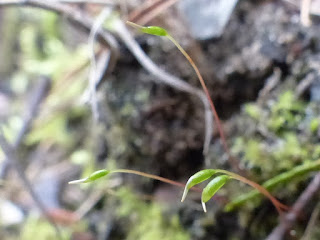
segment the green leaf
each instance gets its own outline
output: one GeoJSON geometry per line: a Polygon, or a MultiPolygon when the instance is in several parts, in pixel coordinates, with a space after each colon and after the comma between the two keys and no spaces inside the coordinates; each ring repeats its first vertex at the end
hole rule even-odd
{"type": "Polygon", "coordinates": [[[205,212],[206,212],[206,208],[205,203],[211,199],[219,189],[223,187],[225,184],[231,177],[226,175],[221,175],[215,178],[211,181],[209,183],[204,189],[202,193],[202,204],[204,211],[205,212]]]}
{"type": "Polygon", "coordinates": [[[167,31],[163,28],[156,26],[152,26],[144,27],[142,26],[129,21],[127,21],[127,25],[128,24],[133,27],[139,30],[144,33],[152,35],[161,36],[166,36],[168,35],[167,31]]]}
{"type": "Polygon", "coordinates": [[[156,26],[150,26],[146,27],[143,27],[141,30],[142,32],[153,35],[160,36],[165,36],[167,35],[167,31],[164,29],[160,27],[156,26]]]}
{"type": "Polygon", "coordinates": [[[112,171],[108,170],[102,169],[104,170],[100,170],[96,171],[90,175],[89,176],[89,177],[77,180],[71,181],[68,183],[71,184],[86,183],[96,181],[96,180],[105,176],[111,172],[112,171]]]}
{"type": "Polygon", "coordinates": [[[194,174],[194,175],[190,177],[185,187],[182,198],[181,202],[183,202],[184,201],[189,190],[189,189],[198,184],[208,179],[217,172],[216,171],[215,169],[204,169],[206,170],[202,170],[194,174]]]}

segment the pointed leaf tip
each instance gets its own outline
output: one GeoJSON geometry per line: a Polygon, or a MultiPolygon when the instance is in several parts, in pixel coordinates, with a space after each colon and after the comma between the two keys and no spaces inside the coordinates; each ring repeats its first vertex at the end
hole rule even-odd
{"type": "Polygon", "coordinates": [[[68,184],[78,184],[83,183],[88,179],[86,178],[77,180],[69,181],[68,184]]]}
{"type": "Polygon", "coordinates": [[[90,175],[89,176],[89,177],[77,180],[71,181],[70,180],[69,184],[76,184],[92,182],[100,178],[105,176],[110,173],[110,170],[106,170],[102,169],[104,170],[99,170],[95,172],[90,175]]]}
{"type": "Polygon", "coordinates": [[[222,188],[231,177],[226,175],[221,175],[216,177],[211,181],[209,182],[207,186],[203,189],[202,196],[202,203],[205,203],[211,199],[220,188],[222,188]]]}
{"type": "Polygon", "coordinates": [[[206,180],[216,173],[216,170],[212,169],[206,169],[198,172],[191,176],[187,182],[185,187],[181,201],[182,202],[184,201],[190,188],[191,188],[196,185],[206,180]]]}
{"type": "Polygon", "coordinates": [[[207,212],[206,206],[204,202],[202,202],[202,206],[205,213],[207,212]]]}
{"type": "Polygon", "coordinates": [[[188,191],[187,187],[186,189],[185,187],[182,197],[181,202],[185,202],[184,201],[187,195],[188,191]]]}

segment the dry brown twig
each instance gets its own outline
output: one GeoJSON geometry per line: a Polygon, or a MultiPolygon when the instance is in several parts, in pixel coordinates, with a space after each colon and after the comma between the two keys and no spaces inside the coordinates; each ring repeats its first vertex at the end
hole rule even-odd
{"type": "MultiPolygon", "coordinates": [[[[30,103],[26,107],[27,111],[26,112],[24,117],[23,115],[23,123],[21,128],[16,136],[12,146],[15,151],[19,148],[22,141],[24,137],[28,132],[34,120],[38,113],[40,105],[47,95],[51,86],[51,81],[50,79],[46,77],[40,80],[39,80],[35,88],[32,92],[31,96],[32,96],[30,103]]],[[[9,159],[5,159],[3,164],[2,171],[0,174],[0,178],[5,178],[9,167],[10,163],[9,159]]]]}
{"type": "Polygon", "coordinates": [[[312,236],[313,231],[315,228],[317,221],[319,217],[320,211],[320,203],[318,203],[312,213],[310,219],[308,223],[305,231],[303,235],[300,240],[310,240],[312,236]]]}
{"type": "Polygon", "coordinates": [[[7,159],[9,159],[12,165],[17,172],[19,177],[38,208],[42,214],[54,228],[56,232],[58,239],[62,239],[62,236],[60,230],[57,225],[54,221],[50,216],[45,206],[36,194],[32,186],[20,164],[20,162],[16,155],[16,153],[14,149],[7,141],[4,137],[3,132],[1,127],[0,130],[0,147],[4,153],[7,159]]]}
{"type": "Polygon", "coordinates": [[[143,6],[136,10],[131,13],[128,20],[134,22],[144,25],[150,21],[161,13],[165,10],[170,7],[174,4],[180,0],[170,0],[162,1],[164,0],[160,0],[153,2],[154,3],[150,4],[149,5],[147,1],[143,6]]]}
{"type": "MultiPolygon", "coordinates": [[[[106,19],[111,14],[112,10],[111,8],[107,7],[105,7],[98,16],[95,21],[92,27],[90,32],[88,41],[90,56],[91,63],[89,75],[89,93],[90,91],[89,100],[90,104],[91,102],[91,107],[94,119],[95,120],[97,121],[99,119],[99,115],[97,99],[97,87],[99,82],[104,74],[105,67],[104,69],[103,67],[103,71],[97,71],[99,70],[97,66],[94,46],[95,44],[96,37],[98,32],[101,28],[103,23],[106,19]]],[[[105,65],[109,65],[106,63],[110,59],[107,59],[104,62],[105,65]]]]}
{"type": "Polygon", "coordinates": [[[301,214],[303,210],[311,200],[320,188],[320,173],[318,173],[313,179],[306,189],[303,192],[293,206],[289,212],[282,218],[280,223],[272,232],[266,239],[267,240],[280,240],[284,239],[285,234],[290,230],[300,214],[301,214]]]}

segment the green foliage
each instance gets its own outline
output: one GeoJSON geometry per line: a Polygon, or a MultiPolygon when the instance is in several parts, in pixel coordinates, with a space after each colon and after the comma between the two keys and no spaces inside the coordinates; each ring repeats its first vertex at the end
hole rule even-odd
{"type": "Polygon", "coordinates": [[[127,220],[128,224],[127,226],[128,234],[126,238],[128,240],[151,240],[149,239],[158,240],[168,240],[166,239],[185,240],[190,239],[189,235],[181,226],[177,215],[164,215],[161,206],[157,203],[152,203],[148,204],[144,201],[141,200],[130,191],[126,188],[122,188],[116,193],[119,197],[120,201],[120,205],[117,209],[118,216],[127,220]]]}
{"type": "MultiPolygon", "coordinates": [[[[264,130],[263,135],[248,136],[244,135],[236,139],[232,151],[237,155],[241,155],[243,160],[247,165],[247,167],[253,169],[259,179],[267,179],[283,171],[286,171],[307,159],[317,159],[314,153],[315,147],[306,137],[300,137],[300,134],[307,135],[307,132],[302,133],[297,131],[306,120],[305,108],[306,104],[296,99],[292,91],[286,91],[279,96],[277,101],[271,102],[266,106],[261,106],[254,104],[247,104],[244,109],[245,113],[255,120],[256,126],[267,126],[264,130]]],[[[312,121],[308,120],[313,129],[317,129],[317,120],[312,121]]]]}
{"type": "Polygon", "coordinates": [[[277,168],[280,169],[289,169],[293,167],[296,162],[300,162],[306,159],[310,156],[311,152],[308,150],[306,146],[302,146],[302,145],[299,141],[297,135],[293,133],[288,133],[283,138],[284,142],[282,144],[280,143],[279,147],[274,151],[271,153],[271,157],[277,164],[277,168]]]}
{"type": "Polygon", "coordinates": [[[139,30],[144,33],[157,36],[168,36],[168,34],[166,30],[160,27],[156,26],[146,26],[148,27],[141,26],[132,22],[128,21],[127,20],[127,24],[128,24],[133,27],[139,30]]]}
{"type": "MultiPolygon", "coordinates": [[[[29,217],[25,223],[22,230],[21,235],[19,239],[22,240],[38,239],[51,240],[56,240],[57,238],[56,232],[52,225],[46,221],[34,218],[35,217],[29,217]]],[[[71,229],[63,229],[61,228],[62,239],[65,240],[70,239],[71,235],[71,229]]]]}
{"type": "MultiPolygon", "coordinates": [[[[284,184],[293,181],[297,181],[300,177],[305,175],[313,171],[319,171],[320,169],[320,160],[313,162],[308,162],[302,165],[293,168],[286,172],[280,174],[270,179],[261,185],[264,187],[268,190],[273,190],[273,189],[281,184],[284,184]]],[[[256,190],[254,190],[246,194],[244,194],[233,200],[233,201],[226,205],[225,210],[230,211],[237,207],[238,207],[250,201],[259,196],[260,196],[260,193],[256,190]]]]}
{"type": "Polygon", "coordinates": [[[245,105],[244,109],[247,114],[251,117],[256,120],[259,120],[260,116],[261,117],[260,113],[261,115],[261,111],[260,108],[255,104],[249,103],[245,105]]]}
{"type": "Polygon", "coordinates": [[[197,173],[190,177],[186,184],[183,194],[181,202],[183,202],[185,199],[187,194],[190,189],[191,188],[196,185],[208,179],[217,172],[213,169],[205,169],[207,170],[202,170],[198,172],[197,173]]]}
{"type": "MultiPolygon", "coordinates": [[[[286,189],[288,191],[281,191],[282,197],[289,193],[289,187],[293,188],[296,186],[296,182],[310,172],[319,169],[320,148],[312,138],[312,134],[318,129],[318,120],[316,110],[312,108],[312,104],[307,105],[302,101],[295,99],[293,92],[287,91],[279,95],[276,101],[269,100],[265,105],[248,104],[244,109],[245,114],[254,120],[254,125],[252,120],[246,118],[241,120],[247,122],[244,124],[250,124],[249,131],[243,130],[244,134],[237,138],[232,150],[236,155],[240,156],[255,178],[265,182],[262,186],[269,190],[275,190],[276,187],[285,184],[290,184],[286,189]]],[[[248,205],[248,200],[256,206],[259,194],[255,189],[247,194],[243,194],[236,198],[226,206],[227,211],[243,204],[248,205]]]]}
{"type": "Polygon", "coordinates": [[[225,185],[230,178],[230,176],[225,175],[221,175],[217,177],[216,177],[208,183],[208,184],[203,190],[201,199],[204,211],[206,212],[206,210],[205,203],[209,201],[215,194],[215,193],[225,185]]]}
{"type": "Polygon", "coordinates": [[[152,35],[161,36],[166,36],[167,34],[166,30],[160,27],[156,26],[147,26],[149,27],[145,27],[141,28],[141,31],[148,34],[152,35]]]}
{"type": "Polygon", "coordinates": [[[297,129],[298,125],[301,121],[303,117],[302,115],[305,105],[300,101],[296,100],[294,95],[292,91],[287,91],[279,96],[278,100],[271,108],[271,114],[269,120],[267,124],[270,129],[275,132],[280,134],[284,131],[288,130],[297,129]]]}
{"type": "Polygon", "coordinates": [[[319,126],[319,118],[313,118],[310,122],[310,130],[313,134],[314,133],[318,130],[319,126]]]}
{"type": "Polygon", "coordinates": [[[71,181],[70,180],[69,184],[88,183],[93,182],[111,173],[113,171],[103,169],[102,170],[98,170],[94,172],[87,177],[82,179],[71,181]]]}

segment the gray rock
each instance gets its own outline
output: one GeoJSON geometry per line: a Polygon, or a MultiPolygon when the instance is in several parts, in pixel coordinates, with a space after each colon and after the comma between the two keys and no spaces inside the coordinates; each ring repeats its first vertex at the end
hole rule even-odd
{"type": "Polygon", "coordinates": [[[183,0],[179,2],[179,7],[186,19],[190,26],[190,31],[194,38],[201,40],[205,40],[210,38],[217,37],[221,36],[225,27],[238,0],[183,0]]]}

